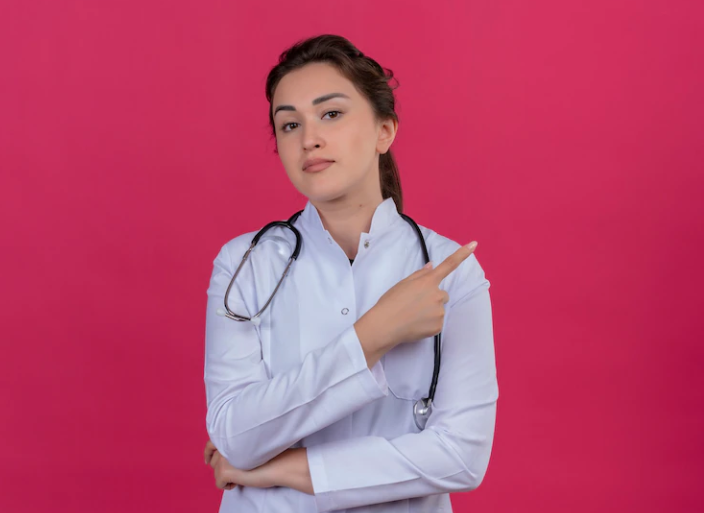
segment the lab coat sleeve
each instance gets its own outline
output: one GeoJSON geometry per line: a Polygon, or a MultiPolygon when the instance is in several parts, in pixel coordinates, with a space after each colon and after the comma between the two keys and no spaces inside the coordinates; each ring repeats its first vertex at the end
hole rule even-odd
{"type": "Polygon", "coordinates": [[[480,485],[487,469],[493,442],[498,394],[489,285],[476,261],[472,272],[482,275],[481,283],[455,302],[449,303],[442,339],[443,347],[441,367],[433,409],[424,430],[389,439],[377,436],[356,437],[307,447],[308,460],[317,507],[321,512],[355,507],[435,494],[475,490],[480,485]]]}
{"type": "MultiPolygon", "coordinates": [[[[335,422],[374,400],[389,394],[381,363],[369,369],[354,326],[350,326],[323,347],[306,355],[301,363],[286,372],[269,377],[262,357],[259,337],[252,323],[235,321],[216,314],[218,308],[222,308],[225,292],[235,271],[226,244],[215,259],[207,295],[204,377],[207,403],[206,426],[211,441],[230,464],[239,469],[250,470],[267,462],[305,437],[335,422]]],[[[233,285],[227,301],[232,311],[243,314],[248,312],[238,287],[233,285]]]]}

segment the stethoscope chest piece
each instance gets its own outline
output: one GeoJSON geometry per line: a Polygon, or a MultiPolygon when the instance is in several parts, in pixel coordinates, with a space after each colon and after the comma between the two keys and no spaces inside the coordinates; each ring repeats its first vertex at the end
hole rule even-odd
{"type": "Polygon", "coordinates": [[[417,427],[421,430],[425,429],[432,407],[432,401],[428,398],[422,398],[415,402],[413,409],[414,420],[417,427]]]}

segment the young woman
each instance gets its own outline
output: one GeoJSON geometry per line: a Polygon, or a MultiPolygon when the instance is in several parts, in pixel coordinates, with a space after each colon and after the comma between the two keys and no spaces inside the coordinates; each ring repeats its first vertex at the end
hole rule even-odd
{"type": "Polygon", "coordinates": [[[473,253],[476,243],[464,246],[404,218],[399,176],[390,149],[398,127],[393,91],[388,82],[394,75],[339,36],[325,35],[302,41],[285,51],[267,78],[266,91],[277,152],[293,186],[309,200],[299,217],[291,222],[302,237],[300,252],[268,306],[267,302],[282,273],[278,251],[259,252],[228,287],[257,231],[245,233],[227,242],[215,258],[207,302],[205,372],[208,441],[204,460],[213,467],[217,486],[224,490],[220,512],[310,512],[329,511],[402,513],[452,512],[449,493],[474,490],[482,483],[491,453],[498,395],[488,280],[473,253]],[[433,380],[436,343],[443,342],[433,402],[426,403],[433,380]],[[426,265],[420,234],[433,261],[426,265]],[[229,312],[254,319],[237,323],[229,312]]]}

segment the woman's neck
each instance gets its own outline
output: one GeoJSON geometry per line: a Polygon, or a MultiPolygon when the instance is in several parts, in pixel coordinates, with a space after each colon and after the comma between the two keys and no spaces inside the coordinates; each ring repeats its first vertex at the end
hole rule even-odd
{"type": "Polygon", "coordinates": [[[373,216],[377,208],[383,201],[380,191],[378,195],[368,199],[337,205],[333,204],[324,204],[316,207],[324,226],[350,259],[356,258],[360,240],[361,233],[369,233],[373,216]]]}

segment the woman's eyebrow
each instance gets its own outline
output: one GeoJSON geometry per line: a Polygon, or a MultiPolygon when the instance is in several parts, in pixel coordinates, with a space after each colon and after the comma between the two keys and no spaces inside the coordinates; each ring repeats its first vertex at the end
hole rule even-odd
{"type": "MultiPolygon", "coordinates": [[[[333,98],[339,97],[343,98],[350,99],[350,97],[343,93],[331,93],[322,96],[313,100],[311,105],[317,105],[333,98]]],[[[295,107],[291,105],[281,105],[276,107],[273,115],[275,116],[278,112],[282,110],[291,111],[296,111],[295,107]]]]}

